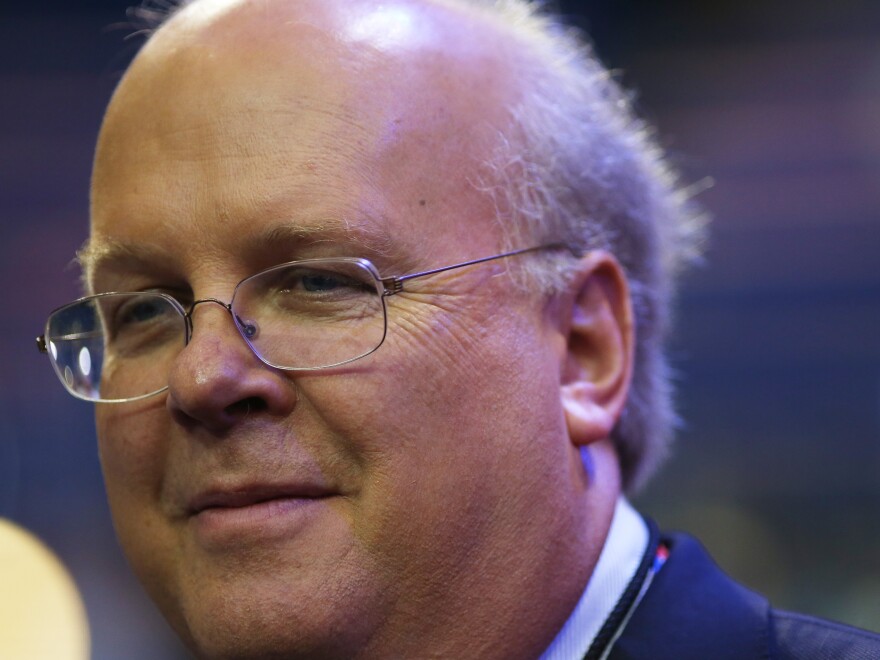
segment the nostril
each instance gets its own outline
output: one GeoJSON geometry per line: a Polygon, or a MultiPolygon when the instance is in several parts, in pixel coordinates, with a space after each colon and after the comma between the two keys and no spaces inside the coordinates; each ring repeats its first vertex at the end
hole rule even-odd
{"type": "Polygon", "coordinates": [[[226,407],[225,412],[229,415],[235,417],[245,417],[253,413],[265,411],[268,407],[267,402],[263,399],[259,397],[249,397],[238,401],[226,407]]]}

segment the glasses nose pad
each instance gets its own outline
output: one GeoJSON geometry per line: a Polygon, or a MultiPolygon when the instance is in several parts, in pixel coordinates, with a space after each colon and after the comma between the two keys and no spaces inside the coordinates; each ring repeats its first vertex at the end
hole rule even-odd
{"type": "Polygon", "coordinates": [[[259,334],[259,328],[255,322],[250,320],[245,320],[235,314],[235,320],[244,336],[249,340],[252,340],[257,338],[259,334]]]}

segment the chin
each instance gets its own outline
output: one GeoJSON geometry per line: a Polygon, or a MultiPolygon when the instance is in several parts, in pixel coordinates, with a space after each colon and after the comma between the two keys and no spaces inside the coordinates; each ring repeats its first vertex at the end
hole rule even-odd
{"type": "Polygon", "coordinates": [[[348,639],[353,631],[347,630],[343,636],[340,624],[326,619],[322,612],[314,607],[298,607],[294,596],[279,602],[279,598],[242,597],[231,594],[202,595],[198,605],[176,613],[165,613],[177,633],[196,657],[216,659],[329,658],[350,658],[355,655],[358,644],[356,640],[348,639]]]}
{"type": "Polygon", "coordinates": [[[335,562],[330,571],[309,571],[308,567],[294,562],[283,565],[276,561],[218,564],[205,559],[181,571],[173,592],[147,588],[167,620],[196,657],[213,659],[334,658],[354,658],[365,647],[381,620],[379,615],[384,609],[376,597],[382,592],[370,587],[370,579],[351,579],[344,564],[335,562]]]}

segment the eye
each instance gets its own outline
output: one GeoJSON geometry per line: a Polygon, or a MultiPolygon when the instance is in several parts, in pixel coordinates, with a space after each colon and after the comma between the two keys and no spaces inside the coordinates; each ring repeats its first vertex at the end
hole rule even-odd
{"type": "Polygon", "coordinates": [[[161,298],[151,296],[136,298],[121,306],[117,314],[116,321],[116,326],[143,323],[153,320],[168,313],[169,303],[161,298]]]}
{"type": "Polygon", "coordinates": [[[358,283],[353,283],[350,278],[346,278],[336,273],[324,272],[316,272],[312,273],[304,273],[300,276],[299,281],[305,291],[312,292],[326,292],[335,290],[341,287],[351,286],[358,283]]]}
{"type": "Polygon", "coordinates": [[[357,267],[349,267],[345,270],[329,268],[314,268],[294,267],[280,270],[260,282],[260,286],[270,290],[274,289],[278,294],[314,297],[323,300],[335,299],[340,296],[348,296],[375,292],[375,287],[368,274],[357,267]]]}
{"type": "Polygon", "coordinates": [[[170,301],[154,293],[111,296],[102,301],[101,316],[106,324],[105,330],[111,338],[117,338],[124,334],[141,333],[146,329],[152,329],[178,320],[179,314],[170,301]]]}

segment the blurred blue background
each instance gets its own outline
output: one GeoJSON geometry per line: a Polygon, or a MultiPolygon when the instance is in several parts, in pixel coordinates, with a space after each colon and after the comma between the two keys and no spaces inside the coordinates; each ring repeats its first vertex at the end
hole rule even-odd
{"type": "MultiPolygon", "coordinates": [[[[880,630],[880,4],[871,0],[733,1],[598,0],[558,3],[573,23],[591,32],[599,55],[636,94],[639,109],[654,125],[688,181],[712,177],[714,185],[699,197],[715,218],[707,263],[691,274],[682,293],[672,351],[679,376],[680,408],[686,423],[669,464],[636,502],[665,527],[686,528],[701,537],[724,568],[780,605],[880,630]]],[[[187,657],[129,574],[110,527],[96,455],[90,405],[69,398],[34,345],[48,311],[78,295],[78,271],[70,261],[87,232],[89,174],[94,140],[108,96],[141,40],[131,38],[123,0],[82,3],[41,0],[3,11],[0,29],[0,280],[5,298],[0,403],[0,514],[38,533],[66,562],[82,591],[91,618],[94,659],[187,657]]]]}

